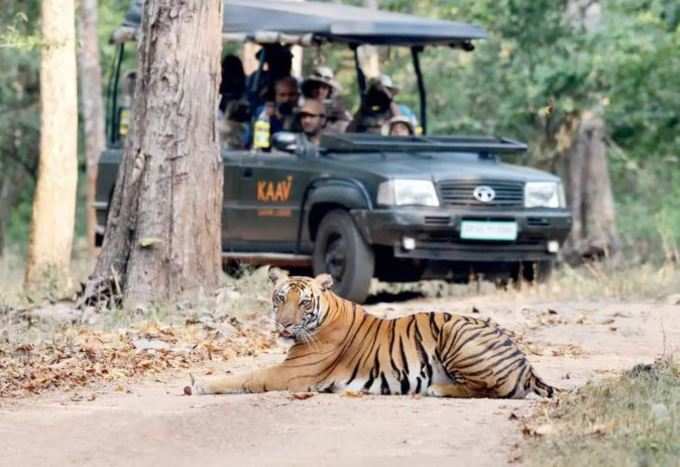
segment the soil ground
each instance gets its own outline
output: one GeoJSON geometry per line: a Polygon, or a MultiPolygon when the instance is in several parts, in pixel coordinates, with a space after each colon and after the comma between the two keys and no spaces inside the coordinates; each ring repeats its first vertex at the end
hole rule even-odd
{"type": "MultiPolygon", "coordinates": [[[[530,400],[465,400],[401,397],[351,397],[336,395],[318,395],[301,401],[284,392],[250,395],[185,397],[181,394],[189,374],[177,373],[128,387],[97,387],[86,390],[84,399],[74,402],[72,394],[54,393],[0,405],[0,463],[4,466],[59,466],[72,465],[105,466],[169,465],[178,466],[305,466],[366,465],[377,466],[452,465],[497,466],[518,461],[517,453],[522,441],[521,427],[513,415],[528,413],[537,402],[530,400]]],[[[657,356],[677,350],[680,340],[680,307],[650,303],[614,303],[513,301],[491,298],[416,300],[399,303],[382,303],[369,307],[375,314],[386,315],[435,310],[469,313],[491,318],[515,333],[539,373],[548,382],[564,388],[574,388],[590,380],[613,375],[638,363],[652,363],[657,356]]],[[[228,370],[243,371],[282,359],[280,351],[251,359],[242,359],[191,370],[198,374],[228,370]]]]}

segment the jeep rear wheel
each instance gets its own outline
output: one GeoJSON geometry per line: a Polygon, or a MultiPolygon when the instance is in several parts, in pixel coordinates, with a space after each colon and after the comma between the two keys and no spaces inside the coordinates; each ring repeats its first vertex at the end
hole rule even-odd
{"type": "Polygon", "coordinates": [[[349,213],[343,210],[334,210],[327,214],[323,219],[319,227],[314,247],[313,258],[313,266],[314,274],[328,273],[332,276],[335,283],[333,289],[340,296],[357,303],[363,303],[368,295],[375,265],[374,253],[370,246],[365,242],[355,225],[349,213]]]}

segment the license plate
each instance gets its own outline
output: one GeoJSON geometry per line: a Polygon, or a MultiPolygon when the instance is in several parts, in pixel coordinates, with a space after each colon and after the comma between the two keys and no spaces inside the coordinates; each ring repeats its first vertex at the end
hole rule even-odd
{"type": "Polygon", "coordinates": [[[508,241],[513,241],[517,239],[518,229],[516,222],[469,221],[462,221],[461,226],[461,239],[470,240],[485,240],[508,241]]]}

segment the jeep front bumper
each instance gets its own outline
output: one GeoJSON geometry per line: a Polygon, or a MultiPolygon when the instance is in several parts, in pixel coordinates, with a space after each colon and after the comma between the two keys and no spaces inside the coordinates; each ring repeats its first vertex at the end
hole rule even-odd
{"type": "Polygon", "coordinates": [[[556,258],[557,251],[568,236],[572,223],[571,213],[565,209],[523,209],[500,211],[496,210],[423,208],[403,208],[379,210],[356,210],[352,212],[357,226],[368,243],[375,246],[391,247],[395,257],[409,259],[478,262],[503,262],[551,260],[556,258]],[[464,220],[503,222],[513,221],[517,223],[517,238],[513,241],[464,240],[460,238],[461,224],[464,220]]]}

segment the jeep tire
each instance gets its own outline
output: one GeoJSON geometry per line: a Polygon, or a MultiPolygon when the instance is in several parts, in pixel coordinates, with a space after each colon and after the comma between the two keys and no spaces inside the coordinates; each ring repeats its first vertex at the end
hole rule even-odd
{"type": "Polygon", "coordinates": [[[357,303],[363,303],[368,295],[375,266],[374,252],[362,237],[349,213],[341,208],[328,213],[321,221],[314,246],[313,257],[313,270],[315,275],[327,273],[333,277],[334,283],[334,291],[342,297],[357,303]]]}

